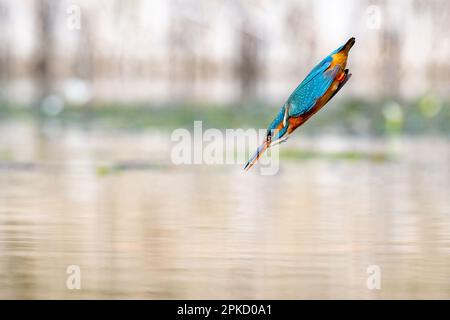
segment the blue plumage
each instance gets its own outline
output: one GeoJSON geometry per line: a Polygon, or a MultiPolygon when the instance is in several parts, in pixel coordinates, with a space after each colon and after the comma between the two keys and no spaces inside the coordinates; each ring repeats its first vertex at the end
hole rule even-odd
{"type": "Polygon", "coordinates": [[[324,71],[330,66],[332,60],[331,56],[328,56],[320,63],[315,67],[295,90],[288,99],[287,104],[290,104],[289,111],[289,116],[299,116],[311,110],[318,98],[320,98],[328,89],[332,83],[337,70],[333,69],[327,72],[324,71]]]}

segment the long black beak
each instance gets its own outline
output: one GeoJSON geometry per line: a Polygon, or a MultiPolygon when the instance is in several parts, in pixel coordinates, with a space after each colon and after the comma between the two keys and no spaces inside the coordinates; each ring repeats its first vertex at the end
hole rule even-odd
{"type": "Polygon", "coordinates": [[[342,50],[349,51],[355,43],[355,38],[353,37],[349,39],[343,47],[342,50]]]}

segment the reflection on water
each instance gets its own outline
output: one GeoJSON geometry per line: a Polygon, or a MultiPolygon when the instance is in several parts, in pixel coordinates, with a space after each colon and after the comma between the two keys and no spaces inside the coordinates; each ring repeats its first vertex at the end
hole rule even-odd
{"type": "MultiPolygon", "coordinates": [[[[396,146],[396,159],[385,163],[321,159],[282,162],[281,170],[277,176],[260,176],[253,173],[242,175],[241,166],[196,166],[174,167],[167,162],[170,148],[168,136],[151,132],[143,134],[103,133],[53,129],[40,130],[32,125],[2,124],[0,130],[0,298],[364,298],[450,298],[450,143],[443,140],[430,138],[403,141],[396,146]],[[78,264],[82,273],[82,290],[67,290],[66,285],[66,267],[78,264]],[[378,265],[381,269],[381,290],[367,290],[368,265],[378,265]],[[121,170],[104,172],[98,169],[114,163],[132,163],[121,170]],[[148,161],[166,166],[133,166],[148,161]]],[[[318,139],[310,144],[327,145],[326,139],[318,139]]],[[[377,147],[390,148],[382,142],[377,142],[377,147]]],[[[345,140],[350,147],[358,142],[345,140]]],[[[376,145],[366,140],[365,146],[376,145]]],[[[293,139],[292,145],[301,141],[293,139]]]]}

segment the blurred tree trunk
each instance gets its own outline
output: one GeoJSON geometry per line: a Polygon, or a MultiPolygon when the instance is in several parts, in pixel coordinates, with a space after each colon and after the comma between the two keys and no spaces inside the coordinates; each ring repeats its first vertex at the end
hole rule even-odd
{"type": "MultiPolygon", "coordinates": [[[[10,42],[7,36],[7,31],[8,7],[4,2],[5,1],[0,1],[0,83],[6,82],[8,77],[10,74],[10,59],[11,59],[9,50],[10,46],[10,42]]],[[[0,98],[3,93],[0,90],[0,98]]]]}
{"type": "Polygon", "coordinates": [[[237,73],[240,84],[240,91],[241,99],[251,99],[255,98],[261,71],[260,56],[259,57],[260,52],[261,40],[250,31],[250,29],[244,27],[240,32],[240,39],[239,54],[237,64],[237,73]]]}
{"type": "Polygon", "coordinates": [[[79,30],[80,34],[79,40],[77,48],[77,54],[75,58],[73,70],[75,77],[83,79],[88,81],[92,81],[95,74],[94,65],[94,59],[95,43],[92,39],[92,29],[90,24],[91,20],[87,14],[83,15],[83,21],[82,28],[83,29],[79,30]]]}
{"type": "Polygon", "coordinates": [[[289,67],[297,77],[303,73],[311,65],[317,62],[316,45],[316,34],[311,31],[314,25],[314,17],[309,13],[313,12],[313,2],[299,3],[294,2],[287,7],[283,25],[284,29],[283,33],[286,38],[286,42],[289,47],[290,54],[301,59],[292,59],[293,65],[289,67]]]}
{"type": "Polygon", "coordinates": [[[44,98],[50,94],[52,90],[51,62],[52,56],[53,38],[52,33],[54,25],[54,10],[57,2],[53,0],[38,0],[36,3],[36,10],[37,18],[36,16],[37,45],[38,45],[35,64],[35,77],[37,92],[37,106],[39,106],[44,98]]]}
{"type": "Polygon", "coordinates": [[[382,27],[380,34],[381,39],[380,43],[381,71],[382,88],[384,95],[395,99],[399,97],[400,83],[400,68],[402,63],[400,54],[401,52],[399,31],[396,23],[396,19],[392,17],[392,15],[384,0],[380,4],[385,8],[382,27]]]}
{"type": "Polygon", "coordinates": [[[431,46],[434,50],[431,51],[427,67],[426,66],[427,72],[428,91],[432,88],[437,91],[441,88],[448,93],[448,85],[450,78],[448,59],[448,56],[442,53],[450,47],[450,37],[448,31],[448,27],[447,23],[450,17],[449,4],[449,0],[436,0],[432,2],[420,2],[419,9],[422,14],[427,9],[433,20],[432,29],[431,46]]]}
{"type": "Polygon", "coordinates": [[[381,47],[382,53],[382,70],[384,91],[387,96],[394,98],[398,98],[399,93],[400,73],[400,67],[401,63],[400,58],[400,49],[399,36],[396,30],[390,29],[392,30],[384,30],[381,35],[382,37],[381,47]]]}
{"type": "Polygon", "coordinates": [[[175,5],[171,7],[171,20],[168,35],[168,54],[170,63],[169,68],[168,75],[170,86],[171,95],[176,99],[184,99],[195,96],[195,85],[197,81],[197,72],[200,59],[196,54],[195,48],[197,47],[202,30],[198,23],[179,14],[175,5]]]}

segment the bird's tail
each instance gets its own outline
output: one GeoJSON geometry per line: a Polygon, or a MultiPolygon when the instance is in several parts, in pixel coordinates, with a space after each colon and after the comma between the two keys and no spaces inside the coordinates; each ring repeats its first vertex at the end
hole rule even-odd
{"type": "Polygon", "coordinates": [[[257,161],[261,156],[268,148],[270,145],[270,141],[266,140],[257,148],[257,150],[253,156],[249,159],[244,168],[245,171],[248,171],[257,161]]]}

